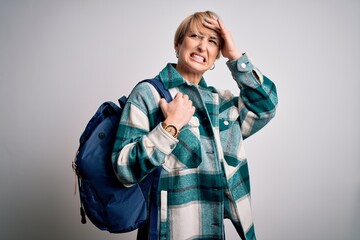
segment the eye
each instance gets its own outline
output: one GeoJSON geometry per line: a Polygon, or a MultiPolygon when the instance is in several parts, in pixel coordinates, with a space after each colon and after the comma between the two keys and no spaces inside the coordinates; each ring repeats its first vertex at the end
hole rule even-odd
{"type": "Polygon", "coordinates": [[[190,35],[190,37],[195,38],[200,38],[200,35],[194,33],[190,35]]]}
{"type": "Polygon", "coordinates": [[[219,43],[215,40],[210,40],[210,44],[211,43],[217,46],[218,44],[219,43]]]}

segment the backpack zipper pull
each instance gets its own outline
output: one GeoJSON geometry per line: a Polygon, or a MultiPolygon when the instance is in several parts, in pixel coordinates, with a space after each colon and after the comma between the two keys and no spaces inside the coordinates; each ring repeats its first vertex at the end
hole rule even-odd
{"type": "Polygon", "coordinates": [[[82,224],[86,224],[86,221],[85,212],[82,205],[81,204],[80,210],[81,218],[81,222],[82,224]]]}

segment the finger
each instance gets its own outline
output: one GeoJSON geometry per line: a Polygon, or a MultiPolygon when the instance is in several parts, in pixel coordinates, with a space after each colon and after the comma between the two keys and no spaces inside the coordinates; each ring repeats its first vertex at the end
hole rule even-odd
{"type": "Polygon", "coordinates": [[[217,22],[218,24],[220,29],[225,29],[224,24],[220,18],[218,20],[217,18],[217,22]]]}
{"type": "Polygon", "coordinates": [[[217,21],[217,20],[210,18],[204,18],[204,20],[203,25],[208,28],[216,31],[220,31],[220,27],[217,21]]]}
{"type": "Polygon", "coordinates": [[[214,15],[211,15],[211,18],[215,20],[219,19],[214,15]]]}
{"type": "Polygon", "coordinates": [[[193,103],[190,99],[189,101],[189,105],[193,108],[195,108],[193,105],[193,103]]]}
{"type": "Polygon", "coordinates": [[[216,16],[212,16],[209,18],[204,18],[204,20],[210,23],[216,23],[218,19],[219,18],[214,17],[216,16]]]}
{"type": "Polygon", "coordinates": [[[166,100],[163,98],[161,98],[159,104],[160,108],[162,109],[166,108],[167,103],[168,104],[166,100]]]}
{"type": "Polygon", "coordinates": [[[159,105],[162,112],[165,118],[166,116],[167,118],[167,111],[168,105],[167,101],[163,98],[161,99],[160,100],[159,105]]]}
{"type": "Polygon", "coordinates": [[[178,92],[175,96],[175,98],[179,98],[183,97],[183,94],[180,92],[178,92]]]}
{"type": "Polygon", "coordinates": [[[208,23],[212,24],[216,22],[216,19],[212,18],[204,18],[204,21],[208,23]]]}
{"type": "Polygon", "coordinates": [[[189,96],[185,94],[184,93],[183,97],[185,100],[189,100],[189,96]]]}

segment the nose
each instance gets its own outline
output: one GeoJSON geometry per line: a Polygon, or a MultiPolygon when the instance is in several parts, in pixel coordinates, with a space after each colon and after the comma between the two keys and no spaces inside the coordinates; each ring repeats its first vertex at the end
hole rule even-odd
{"type": "Polygon", "coordinates": [[[201,53],[202,52],[206,50],[207,45],[207,41],[203,38],[203,40],[202,38],[200,42],[199,40],[198,49],[201,53]]]}

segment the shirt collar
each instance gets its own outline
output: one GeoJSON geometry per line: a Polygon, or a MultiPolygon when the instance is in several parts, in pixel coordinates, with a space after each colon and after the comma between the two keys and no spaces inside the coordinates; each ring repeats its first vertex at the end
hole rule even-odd
{"type": "MultiPolygon", "coordinates": [[[[192,83],[187,82],[176,69],[176,64],[172,63],[168,63],[166,66],[159,74],[160,79],[163,83],[166,89],[177,87],[183,84],[187,84],[191,85],[192,83]]],[[[207,85],[204,78],[202,77],[198,85],[204,88],[207,88],[207,85]]]]}

